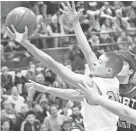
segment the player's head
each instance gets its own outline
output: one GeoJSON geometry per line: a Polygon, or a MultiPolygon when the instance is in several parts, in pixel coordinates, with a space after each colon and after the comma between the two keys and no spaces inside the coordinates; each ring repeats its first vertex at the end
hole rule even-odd
{"type": "Polygon", "coordinates": [[[123,63],[121,59],[116,53],[112,52],[109,52],[105,53],[99,57],[99,59],[95,62],[94,63],[92,70],[92,74],[97,77],[107,78],[111,78],[117,75],[121,70],[123,66],[123,63]]]}
{"type": "Polygon", "coordinates": [[[129,81],[132,76],[133,78],[133,76],[136,71],[136,47],[135,47],[131,50],[124,50],[126,51],[121,50],[116,53],[122,58],[123,62],[123,67],[121,71],[117,76],[119,79],[121,84],[128,84],[129,81]]]}

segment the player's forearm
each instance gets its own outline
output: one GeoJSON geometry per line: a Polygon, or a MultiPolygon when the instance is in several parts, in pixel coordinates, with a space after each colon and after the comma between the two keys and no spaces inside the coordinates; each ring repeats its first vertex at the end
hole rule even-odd
{"type": "Polygon", "coordinates": [[[81,26],[79,22],[75,22],[74,24],[73,22],[73,26],[76,36],[79,46],[83,53],[86,59],[88,64],[89,64],[89,67],[92,67],[93,62],[97,59],[96,55],[95,55],[90,46],[85,35],[82,30],[81,26]],[[91,57],[91,61],[90,59],[91,57]]]}
{"type": "Polygon", "coordinates": [[[58,97],[68,100],[79,101],[81,101],[82,97],[80,96],[79,92],[75,91],[77,90],[69,89],[61,89],[50,87],[49,87],[39,84],[36,85],[36,90],[40,92],[45,92],[58,97]]]}
{"type": "Polygon", "coordinates": [[[128,107],[127,106],[112,100],[105,98],[100,96],[98,99],[98,104],[99,104],[108,110],[117,115],[123,118],[124,119],[125,119],[134,124],[135,124],[136,124],[136,117],[133,116],[133,114],[135,114],[136,114],[136,110],[135,113],[132,112],[134,112],[134,110],[128,107]],[[134,122],[135,120],[135,123],[134,122]]]}

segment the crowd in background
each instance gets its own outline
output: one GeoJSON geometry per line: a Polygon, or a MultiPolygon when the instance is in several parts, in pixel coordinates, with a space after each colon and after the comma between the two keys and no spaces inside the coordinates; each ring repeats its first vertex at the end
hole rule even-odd
{"type": "MultiPolygon", "coordinates": [[[[2,63],[1,88],[1,129],[3,131],[68,131],[73,125],[78,124],[83,126],[82,115],[81,117],[80,111],[81,105],[75,102],[62,99],[56,97],[46,93],[37,92],[33,92],[27,87],[26,83],[30,81],[27,80],[32,80],[44,85],[62,89],[71,88],[70,86],[48,69],[42,66],[37,66],[31,60],[31,55],[19,44],[12,41],[2,42],[1,47],[1,59],[2,63]],[[20,70],[15,71],[14,75],[9,72],[6,61],[11,59],[15,62],[21,61],[24,57],[28,58],[29,65],[28,69],[24,73],[20,70]],[[25,51],[20,57],[16,56],[15,52],[19,51],[25,51]],[[3,53],[10,52],[7,58],[3,53]],[[30,123],[34,123],[32,127],[30,123]]],[[[76,6],[77,10],[86,7],[82,17],[80,19],[81,25],[84,32],[85,33],[90,45],[98,56],[106,51],[117,49],[130,49],[136,45],[136,2],[127,1],[123,2],[116,1],[112,2],[88,2],[86,6],[82,1],[76,2],[76,6]],[[98,45],[108,43],[110,45],[104,46],[99,46],[98,45]],[[110,46],[111,43],[116,43],[116,46],[110,46]]],[[[52,36],[55,37],[72,34],[74,33],[72,26],[59,11],[61,7],[60,3],[52,2],[43,2],[23,2],[24,6],[29,8],[34,11],[37,17],[37,26],[35,32],[29,38],[33,44],[37,47],[41,49],[63,46],[65,45],[70,46],[69,63],[71,70],[77,73],[83,74],[86,67],[86,63],[74,37],[72,37],[73,43],[70,45],[68,37],[63,37],[59,39],[55,38],[37,39],[40,37],[52,36]]],[[[5,20],[2,19],[1,39],[5,40],[9,39],[5,31],[5,20]]]]}

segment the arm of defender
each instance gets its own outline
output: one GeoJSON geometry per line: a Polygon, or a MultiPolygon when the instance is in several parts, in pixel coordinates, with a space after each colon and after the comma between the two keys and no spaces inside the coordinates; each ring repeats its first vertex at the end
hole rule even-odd
{"type": "Polygon", "coordinates": [[[98,104],[99,104],[108,110],[117,115],[130,122],[131,123],[135,124],[136,126],[136,110],[134,110],[130,108],[125,105],[122,104],[106,98],[100,96],[98,100],[98,104]]]}
{"type": "Polygon", "coordinates": [[[45,86],[31,81],[32,84],[33,82],[35,90],[39,91],[40,92],[45,92],[50,94],[64,99],[69,100],[80,102],[83,100],[83,95],[77,91],[72,89],[61,89],[50,87],[45,86]]]}
{"type": "Polygon", "coordinates": [[[82,9],[78,12],[76,12],[74,1],[72,1],[72,8],[69,2],[67,2],[67,6],[65,6],[62,2],[62,4],[64,11],[61,9],[60,10],[67,18],[73,25],[74,30],[76,35],[77,40],[79,44],[79,46],[83,53],[85,57],[90,68],[91,70],[93,63],[94,62],[98,59],[97,58],[95,54],[90,47],[85,35],[84,34],[82,30],[79,22],[79,18],[81,15],[83,11],[82,9]]]}

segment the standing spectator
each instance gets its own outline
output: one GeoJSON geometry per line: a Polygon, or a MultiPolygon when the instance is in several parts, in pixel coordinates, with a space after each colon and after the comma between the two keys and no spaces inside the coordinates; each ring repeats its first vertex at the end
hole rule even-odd
{"type": "Polygon", "coordinates": [[[66,118],[62,115],[58,114],[58,110],[56,105],[52,105],[50,108],[50,110],[51,116],[46,117],[44,121],[45,127],[45,131],[49,131],[47,130],[54,131],[60,131],[61,130],[61,126],[62,126],[65,119],[66,118]]]}
{"type": "Polygon", "coordinates": [[[120,37],[118,38],[117,42],[120,49],[130,49],[133,41],[132,37],[129,36],[125,33],[127,32],[122,32],[120,37]]]}
{"type": "Polygon", "coordinates": [[[13,79],[11,75],[9,74],[9,70],[7,66],[3,66],[1,71],[2,71],[1,79],[2,85],[3,88],[6,89],[6,94],[11,95],[11,91],[13,86],[13,79]]]}
{"type": "Polygon", "coordinates": [[[34,111],[31,110],[27,112],[25,116],[25,122],[24,120],[21,126],[21,130],[19,131],[40,131],[40,126],[41,126],[40,122],[36,119],[35,120],[35,116],[34,111]]]}
{"type": "MultiPolygon", "coordinates": [[[[59,24],[57,15],[56,14],[52,16],[51,20],[51,24],[47,26],[47,31],[49,36],[54,36],[55,37],[60,36],[63,32],[62,30],[61,32],[60,24],[59,24]]],[[[52,44],[52,43],[55,45],[51,45],[48,47],[58,47],[58,38],[54,38],[52,41],[52,39],[48,39],[48,44],[52,44]]]]}
{"type": "Polygon", "coordinates": [[[25,120],[25,114],[28,112],[29,108],[28,110],[28,105],[25,103],[24,103],[20,106],[21,110],[17,115],[15,124],[14,129],[14,131],[20,131],[22,122],[25,120]]]}
{"type": "Polygon", "coordinates": [[[44,39],[38,39],[32,40],[32,44],[33,42],[36,46],[37,47],[41,49],[45,48],[46,46],[46,39],[42,37],[44,37],[48,36],[47,35],[47,31],[46,26],[43,20],[43,16],[41,15],[37,15],[37,26],[35,31],[34,34],[31,35],[30,38],[34,38],[32,37],[36,38],[40,38],[41,37],[44,39]]]}

